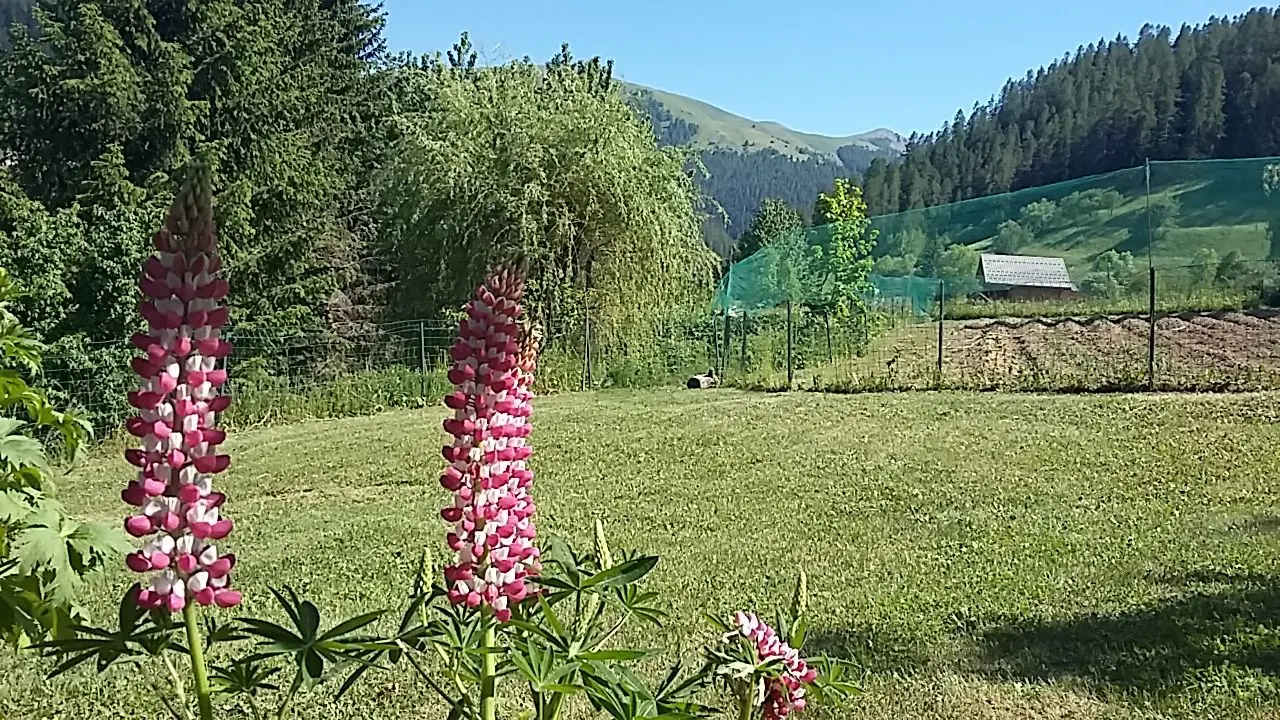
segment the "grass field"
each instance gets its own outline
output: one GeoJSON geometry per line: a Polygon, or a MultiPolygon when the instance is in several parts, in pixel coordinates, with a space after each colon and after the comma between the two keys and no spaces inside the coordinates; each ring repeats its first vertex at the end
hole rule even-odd
{"type": "MultiPolygon", "coordinates": [[[[1280,711],[1280,457],[1280,395],[1188,396],[1054,396],[930,393],[846,396],[668,391],[560,395],[539,401],[534,442],[541,530],[586,541],[592,516],[605,518],[614,544],[663,555],[651,581],[673,614],[664,636],[634,639],[692,649],[712,633],[698,615],[749,606],[768,611],[786,602],[797,566],[808,568],[815,621],[809,648],[848,657],[866,668],[865,693],[851,704],[815,717],[908,718],[1150,718],[1275,717],[1280,711]]],[[[401,605],[421,546],[441,547],[438,409],[278,426],[241,433],[231,442],[230,511],[236,519],[237,583],[245,589],[248,612],[275,616],[264,588],[288,583],[307,593],[331,619],[363,608],[401,605]]],[[[10,719],[160,718],[158,710],[126,675],[80,673],[46,682],[34,657],[0,652],[0,713],[10,719]]],[[[353,697],[333,704],[324,693],[308,698],[298,716],[318,719],[441,718],[440,706],[407,674],[374,675],[353,697]]],[[[60,484],[67,502],[83,515],[115,522],[123,510],[117,492],[129,473],[115,454],[90,461],[60,484]]],[[[123,571],[103,583],[90,609],[104,615],[128,579],[123,571]]]]}

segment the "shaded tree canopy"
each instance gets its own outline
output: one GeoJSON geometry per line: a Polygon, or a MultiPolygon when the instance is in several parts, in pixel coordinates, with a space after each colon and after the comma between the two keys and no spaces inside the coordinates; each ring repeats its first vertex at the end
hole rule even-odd
{"type": "MultiPolygon", "coordinates": [[[[0,154],[12,161],[12,180],[0,191],[9,196],[0,225],[6,245],[28,247],[40,234],[16,229],[49,225],[40,213],[71,213],[64,223],[83,222],[80,238],[65,237],[56,272],[68,287],[47,290],[74,300],[40,332],[78,330],[119,337],[123,325],[136,321],[130,286],[150,235],[173,192],[182,169],[199,145],[216,161],[219,225],[232,282],[237,286],[232,315],[240,326],[315,331],[349,320],[362,302],[360,261],[372,226],[367,178],[384,150],[377,139],[387,110],[377,89],[383,52],[381,11],[354,0],[215,0],[177,5],[159,0],[40,0],[34,10],[35,32],[18,32],[0,71],[0,154]]],[[[21,278],[51,271],[21,257],[8,258],[21,278]]]]}

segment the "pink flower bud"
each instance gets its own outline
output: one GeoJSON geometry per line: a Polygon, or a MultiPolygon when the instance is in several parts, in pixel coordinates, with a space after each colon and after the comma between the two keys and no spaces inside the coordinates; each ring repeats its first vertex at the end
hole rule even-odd
{"type": "Polygon", "coordinates": [[[176,513],[170,512],[166,512],[162,517],[160,525],[166,532],[172,532],[178,529],[182,524],[181,519],[176,513]]]}
{"type": "Polygon", "coordinates": [[[125,524],[125,531],[135,537],[142,537],[152,532],[153,526],[150,518],[143,515],[136,515],[128,517],[125,524]]]}
{"type": "Polygon", "coordinates": [[[179,489],[178,496],[183,504],[189,505],[193,504],[200,499],[200,489],[193,484],[184,485],[179,489]]]}
{"type": "Polygon", "coordinates": [[[224,576],[232,569],[234,562],[234,556],[228,555],[219,558],[212,563],[206,568],[210,576],[215,578],[224,576]]]}
{"type": "Polygon", "coordinates": [[[136,481],[131,481],[121,493],[121,500],[128,504],[139,507],[147,502],[148,496],[141,483],[136,481]]]}

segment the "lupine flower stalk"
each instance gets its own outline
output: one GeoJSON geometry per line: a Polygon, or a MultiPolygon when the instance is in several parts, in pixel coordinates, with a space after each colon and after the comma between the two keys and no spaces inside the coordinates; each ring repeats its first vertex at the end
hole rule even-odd
{"type": "Polygon", "coordinates": [[[488,608],[499,622],[510,620],[512,607],[529,593],[526,581],[540,572],[539,551],[535,543],[535,504],[530,493],[533,475],[526,465],[532,451],[528,439],[531,431],[532,389],[539,339],[522,318],[523,276],[513,267],[501,267],[486,278],[468,304],[451,354],[454,364],[447,376],[456,389],[444,401],[455,412],[443,425],[454,441],[442,450],[448,463],[440,483],[453,494],[453,501],[440,512],[443,519],[453,525],[446,539],[456,561],[444,569],[448,598],[452,604],[488,608]]]}
{"type": "Polygon", "coordinates": [[[143,297],[139,307],[149,331],[132,336],[132,344],[144,354],[132,360],[132,368],[142,379],[138,390],[128,394],[128,401],[139,413],[125,422],[128,432],[140,439],[140,446],[126,451],[125,457],[139,472],[120,495],[125,502],[139,509],[124,522],[127,533],[145,541],[140,550],[125,557],[128,568],[151,577],[136,597],[140,607],[178,612],[191,603],[229,607],[239,604],[242,594],[229,588],[229,573],[235,562],[234,555],[220,553],[215,544],[232,532],[232,522],[220,513],[226,497],[213,489],[212,477],[226,469],[231,459],[217,450],[227,434],[216,426],[216,415],[227,408],[231,399],[218,390],[226,381],[226,370],[217,366],[232,348],[219,334],[227,319],[227,282],[220,277],[209,170],[201,166],[176,199],[163,226],[152,238],[157,253],[144,263],[139,283],[143,297]]]}
{"type": "Polygon", "coordinates": [[[774,629],[751,613],[736,612],[733,625],[737,633],[751,641],[755,646],[757,657],[762,661],[779,660],[784,668],[780,677],[767,679],[762,698],[758,698],[757,705],[763,705],[763,720],[779,720],[806,708],[805,687],[816,679],[817,671],[809,666],[799,655],[797,650],[791,647],[778,636],[774,629]]]}

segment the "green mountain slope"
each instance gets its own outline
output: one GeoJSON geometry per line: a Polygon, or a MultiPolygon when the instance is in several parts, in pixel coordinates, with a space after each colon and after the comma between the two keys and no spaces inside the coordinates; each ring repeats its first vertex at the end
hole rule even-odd
{"type": "MultiPolygon", "coordinates": [[[[905,139],[893,131],[882,128],[859,134],[837,137],[798,132],[773,121],[755,121],[732,113],[700,100],[652,88],[630,85],[634,92],[642,98],[651,98],[674,117],[696,126],[694,145],[701,148],[718,148],[753,151],[772,150],[792,159],[824,158],[839,161],[841,148],[864,150],[877,155],[894,156],[905,150],[905,139]]],[[[864,168],[852,168],[857,172],[864,168]]]]}
{"type": "Polygon", "coordinates": [[[749,120],[697,99],[632,84],[625,85],[639,111],[647,115],[661,145],[696,147],[709,176],[698,178],[704,193],[715,200],[723,210],[723,223],[710,220],[704,230],[709,246],[725,255],[732,249],[733,239],[745,230],[764,198],[776,198],[808,215],[818,194],[831,189],[835,178],[860,175],[877,159],[899,158],[906,144],[902,136],[882,128],[858,135],[836,137],[797,132],[775,122],[749,120]]]}
{"type": "Polygon", "coordinates": [[[912,267],[925,276],[932,273],[927,257],[952,244],[966,245],[978,251],[1064,258],[1077,282],[1091,272],[1100,256],[1110,251],[1132,254],[1142,266],[1149,256],[1170,288],[1195,274],[1191,267],[1231,259],[1224,274],[1245,272],[1230,265],[1248,263],[1280,257],[1280,248],[1273,244],[1274,228],[1280,227],[1280,213],[1273,195],[1266,191],[1263,180],[1279,162],[1274,157],[1192,162],[1151,162],[1149,199],[1144,168],[1139,167],[1021,191],[877,217],[872,224],[881,234],[875,252],[884,270],[912,267]]]}

